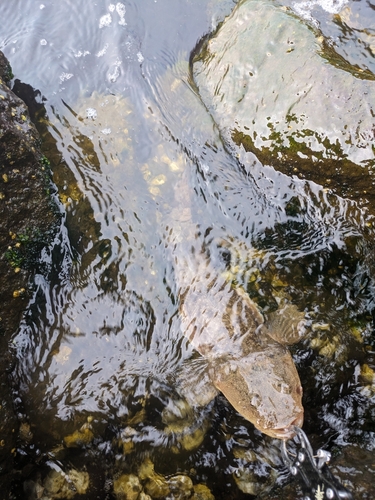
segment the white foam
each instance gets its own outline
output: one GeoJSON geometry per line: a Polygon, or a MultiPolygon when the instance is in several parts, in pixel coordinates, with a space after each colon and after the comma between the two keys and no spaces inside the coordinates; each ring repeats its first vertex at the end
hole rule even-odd
{"type": "Polygon", "coordinates": [[[117,23],[120,25],[126,25],[125,18],[126,9],[124,4],[120,2],[119,1],[116,5],[116,10],[120,18],[120,21],[117,23]]]}
{"type": "Polygon", "coordinates": [[[45,39],[41,39],[40,41],[40,45],[43,45],[41,46],[47,45],[47,41],[45,39]]]}
{"type": "Polygon", "coordinates": [[[348,4],[348,0],[317,0],[317,4],[321,6],[325,11],[333,14],[337,14],[341,12],[346,5],[348,4]]]}
{"type": "Polygon", "coordinates": [[[112,22],[112,18],[111,14],[106,14],[102,16],[99,21],[99,28],[108,27],[110,26],[112,22]]]}
{"type": "Polygon", "coordinates": [[[104,135],[108,135],[111,134],[111,129],[109,128],[104,128],[106,129],[102,129],[101,131],[104,135]]]}
{"type": "Polygon", "coordinates": [[[104,48],[97,53],[96,56],[99,57],[103,57],[101,56],[105,55],[106,52],[109,46],[108,44],[105,44],[104,48]]]}
{"type": "Polygon", "coordinates": [[[115,4],[110,4],[108,8],[109,12],[114,12],[116,8],[115,4]]]}
{"type": "Polygon", "coordinates": [[[108,76],[108,80],[113,83],[116,82],[116,81],[120,75],[120,71],[119,67],[121,66],[121,61],[119,60],[117,60],[114,65],[114,69],[113,72],[109,73],[108,76]]]}
{"type": "Polygon", "coordinates": [[[90,52],[85,50],[85,51],[81,52],[83,51],[79,51],[75,53],[74,52],[74,57],[78,58],[81,57],[85,57],[85,56],[90,54],[90,52]]]}
{"type": "Polygon", "coordinates": [[[86,111],[86,117],[90,119],[95,120],[97,117],[97,110],[94,108],[87,108],[86,111]]]}
{"type": "Polygon", "coordinates": [[[117,80],[120,74],[120,72],[118,66],[116,66],[112,72],[108,74],[108,79],[111,83],[115,83],[117,80]]]}
{"type": "Polygon", "coordinates": [[[141,63],[144,61],[144,58],[141,52],[138,52],[137,55],[138,62],[141,63]]]}
{"type": "Polygon", "coordinates": [[[315,6],[319,6],[325,11],[331,14],[339,14],[348,3],[348,0],[306,0],[299,2],[294,2],[293,8],[297,14],[306,19],[316,22],[311,13],[315,6]]]}
{"type": "Polygon", "coordinates": [[[67,80],[68,80],[74,76],[72,75],[74,74],[70,73],[63,72],[60,76],[60,78],[59,76],[61,82],[63,82],[67,80]]]}

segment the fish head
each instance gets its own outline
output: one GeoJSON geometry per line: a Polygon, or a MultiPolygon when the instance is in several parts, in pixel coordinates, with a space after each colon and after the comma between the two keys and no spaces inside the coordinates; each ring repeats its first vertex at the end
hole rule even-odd
{"type": "Polygon", "coordinates": [[[211,378],[217,389],[222,392],[231,404],[242,416],[253,424],[261,432],[274,438],[285,440],[289,439],[295,435],[294,426],[302,427],[303,423],[302,389],[299,376],[290,353],[285,347],[275,344],[265,351],[252,353],[237,359],[223,358],[217,359],[211,369],[211,378]]]}

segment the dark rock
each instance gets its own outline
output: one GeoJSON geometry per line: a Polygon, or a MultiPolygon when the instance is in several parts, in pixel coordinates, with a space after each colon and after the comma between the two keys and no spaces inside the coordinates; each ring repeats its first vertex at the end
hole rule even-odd
{"type": "Polygon", "coordinates": [[[12,78],[12,72],[11,67],[8,61],[5,57],[3,53],[0,50],[0,72],[1,78],[6,85],[9,86],[12,78]]]}
{"type": "Polygon", "coordinates": [[[0,300],[0,469],[3,498],[8,498],[7,493],[12,474],[18,425],[13,408],[12,394],[8,377],[13,365],[12,353],[9,346],[11,339],[17,328],[31,293],[32,278],[38,265],[41,249],[49,243],[57,226],[57,209],[51,197],[51,184],[48,161],[44,158],[40,150],[40,141],[35,126],[31,123],[26,105],[8,87],[12,74],[9,64],[3,54],[0,52],[0,250],[0,277],[1,281],[0,300]]]}

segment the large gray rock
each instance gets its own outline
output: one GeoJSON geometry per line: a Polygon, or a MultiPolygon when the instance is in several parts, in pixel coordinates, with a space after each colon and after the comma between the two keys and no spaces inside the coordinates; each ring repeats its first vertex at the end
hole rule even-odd
{"type": "Polygon", "coordinates": [[[350,65],[332,49],[321,34],[303,22],[285,8],[266,0],[245,0],[238,5],[210,40],[205,44],[193,62],[193,75],[202,99],[229,143],[235,150],[242,145],[246,151],[251,151],[265,164],[270,164],[289,175],[294,174],[313,180],[343,196],[347,196],[366,204],[375,212],[374,170],[375,166],[375,75],[350,65]]]}

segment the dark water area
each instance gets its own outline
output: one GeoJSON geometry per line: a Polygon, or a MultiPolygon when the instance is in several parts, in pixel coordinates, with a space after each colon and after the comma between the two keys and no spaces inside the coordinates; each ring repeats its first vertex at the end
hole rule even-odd
{"type": "MultiPolygon", "coordinates": [[[[174,256],[176,246],[189,254],[208,248],[212,266],[234,284],[244,289],[266,315],[287,302],[305,312],[311,325],[307,338],[290,348],[304,388],[305,430],[315,448],[324,447],[333,451],[336,475],[356,492],[356,498],[373,498],[370,476],[375,467],[372,456],[375,446],[374,221],[359,203],[335,195],[313,182],[281,174],[249,153],[239,160],[229,152],[194,87],[189,66],[190,55],[201,39],[215,29],[236,4],[228,0],[154,0],[107,2],[14,0],[0,4],[0,48],[10,60],[15,78],[36,90],[36,119],[59,193],[64,222],[53,247],[43,255],[49,272],[35,276],[34,296],[14,340],[18,362],[13,376],[22,431],[18,451],[19,475],[14,498],[127,498],[118,479],[126,475],[136,477],[144,491],[131,498],[213,498],[188,486],[176,488],[164,482],[179,474],[209,488],[216,499],[269,498],[298,498],[301,494],[282,465],[279,441],[263,435],[237,413],[223,396],[210,397],[210,388],[202,384],[205,405],[191,406],[181,399],[180,389],[201,384],[205,368],[181,330],[174,256]],[[165,489],[153,490],[151,482],[163,482],[165,489]],[[151,459],[156,472],[149,472],[151,459]]],[[[321,31],[347,61],[367,72],[374,71],[375,37],[375,7],[370,1],[341,3],[307,2],[285,4],[321,31]]]]}

